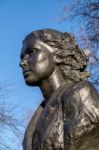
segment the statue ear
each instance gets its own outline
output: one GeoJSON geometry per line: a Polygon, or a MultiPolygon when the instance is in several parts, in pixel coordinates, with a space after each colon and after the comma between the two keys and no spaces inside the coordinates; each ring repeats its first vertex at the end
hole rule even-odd
{"type": "Polygon", "coordinates": [[[62,61],[62,59],[58,58],[57,55],[53,55],[53,59],[56,64],[60,64],[62,61]]]}

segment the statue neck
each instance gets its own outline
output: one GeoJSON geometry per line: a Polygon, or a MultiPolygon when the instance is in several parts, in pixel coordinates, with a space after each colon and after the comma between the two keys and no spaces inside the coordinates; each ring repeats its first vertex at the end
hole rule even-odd
{"type": "Polygon", "coordinates": [[[44,79],[46,80],[41,81],[40,86],[40,88],[46,101],[48,100],[53,92],[60,87],[65,83],[66,83],[66,82],[63,77],[59,68],[56,68],[49,78],[44,79]]]}

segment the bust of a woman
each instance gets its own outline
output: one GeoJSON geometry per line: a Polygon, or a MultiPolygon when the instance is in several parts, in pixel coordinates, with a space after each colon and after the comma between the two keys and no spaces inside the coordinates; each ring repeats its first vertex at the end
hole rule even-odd
{"type": "Polygon", "coordinates": [[[21,54],[21,62],[20,64],[22,68],[25,81],[27,85],[32,86],[39,86],[44,96],[44,100],[38,108],[32,118],[26,130],[23,143],[24,150],[88,150],[99,150],[99,133],[98,129],[99,121],[99,96],[96,90],[91,83],[86,80],[89,75],[89,73],[85,70],[87,65],[88,57],[84,53],[84,52],[80,50],[74,38],[71,34],[67,33],[63,33],[55,30],[49,29],[42,30],[38,30],[31,33],[24,39],[21,54]]]}

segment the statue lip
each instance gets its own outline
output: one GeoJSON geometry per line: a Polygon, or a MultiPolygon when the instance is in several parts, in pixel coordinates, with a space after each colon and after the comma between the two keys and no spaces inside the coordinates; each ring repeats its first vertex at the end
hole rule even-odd
{"type": "Polygon", "coordinates": [[[23,71],[23,73],[29,72],[31,70],[28,68],[24,68],[23,71]]]}
{"type": "Polygon", "coordinates": [[[30,74],[30,70],[29,69],[27,70],[23,70],[23,74],[25,78],[26,77],[30,74]]]}

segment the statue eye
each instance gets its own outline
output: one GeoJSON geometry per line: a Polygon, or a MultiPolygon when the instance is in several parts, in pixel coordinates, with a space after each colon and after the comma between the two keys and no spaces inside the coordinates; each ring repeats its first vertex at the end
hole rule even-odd
{"type": "Polygon", "coordinates": [[[29,56],[31,56],[35,53],[36,53],[37,50],[35,49],[30,49],[29,52],[29,56]]]}

